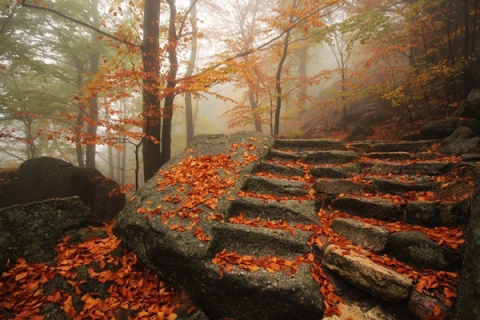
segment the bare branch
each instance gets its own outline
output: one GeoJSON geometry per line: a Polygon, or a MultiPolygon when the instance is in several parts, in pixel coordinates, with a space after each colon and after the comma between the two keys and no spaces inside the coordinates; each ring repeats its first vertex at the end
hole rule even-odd
{"type": "Polygon", "coordinates": [[[64,14],[56,10],[41,6],[29,4],[28,5],[27,0],[22,0],[21,3],[23,7],[36,9],[49,12],[68,20],[83,26],[100,34],[123,44],[135,47],[140,47],[140,44],[136,44],[125,40],[95,27],[89,24],[64,14]]]}

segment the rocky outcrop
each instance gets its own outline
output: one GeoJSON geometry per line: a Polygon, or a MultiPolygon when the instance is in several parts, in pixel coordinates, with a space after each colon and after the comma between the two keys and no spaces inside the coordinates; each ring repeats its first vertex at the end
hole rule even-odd
{"type": "Polygon", "coordinates": [[[476,178],[476,187],[474,195],[472,199],[470,210],[470,218],[465,237],[466,247],[463,262],[463,268],[459,286],[458,300],[457,307],[457,312],[456,316],[458,320],[480,320],[480,304],[478,303],[480,295],[480,255],[477,253],[480,246],[480,173],[477,167],[476,178]]]}
{"type": "Polygon", "coordinates": [[[118,189],[119,185],[114,181],[104,176],[96,169],[82,169],[62,160],[49,157],[42,157],[28,160],[21,164],[18,170],[8,170],[0,173],[0,208],[17,204],[23,204],[55,198],[78,196],[92,210],[91,223],[100,223],[112,220],[123,208],[125,204],[125,197],[118,189]]]}
{"type": "Polygon", "coordinates": [[[16,205],[0,209],[0,274],[4,271],[8,264],[13,264],[17,258],[23,258],[28,261],[45,262],[53,259],[55,255],[54,247],[65,232],[84,226],[92,215],[89,208],[83,203],[79,197],[70,197],[72,198],[53,199],[22,205],[16,205]]]}
{"type": "Polygon", "coordinates": [[[468,204],[473,184],[468,175],[473,165],[435,153],[432,140],[391,143],[366,141],[346,144],[338,141],[318,140],[273,140],[255,133],[242,133],[234,136],[219,135],[198,137],[186,152],[163,167],[157,178],[148,182],[120,215],[115,231],[144,262],[172,283],[184,288],[210,319],[230,318],[241,319],[319,319],[334,312],[332,308],[344,310],[354,306],[369,314],[376,314],[375,310],[383,310],[376,319],[411,319],[452,312],[452,291],[455,286],[455,273],[460,270],[463,238],[460,227],[468,221],[468,204]],[[365,293],[377,302],[365,310],[365,293]],[[437,279],[449,288],[433,286],[431,280],[437,279]],[[393,300],[397,311],[388,309],[393,300]],[[364,294],[352,294],[359,290],[364,294]]]}
{"type": "MultiPolygon", "coordinates": [[[[258,160],[263,159],[274,141],[258,133],[245,132],[230,136],[220,135],[197,136],[186,152],[163,167],[156,179],[149,180],[137,193],[136,198],[120,213],[114,231],[146,264],[156,270],[168,281],[186,290],[193,299],[210,319],[230,318],[241,319],[317,319],[323,316],[323,300],[318,282],[312,281],[310,266],[298,260],[310,251],[306,244],[312,232],[264,228],[232,223],[244,219],[255,200],[238,196],[238,190],[248,193],[258,179],[249,176],[258,160]]],[[[289,200],[288,210],[282,212],[266,202],[261,212],[290,216],[314,209],[312,205],[301,205],[299,201],[289,200]]],[[[285,196],[292,192],[299,196],[305,196],[305,184],[285,183],[277,185],[276,190],[285,196]]],[[[262,179],[260,190],[270,187],[268,179],[262,179]]],[[[304,219],[310,220],[312,212],[304,213],[304,219]]]]}

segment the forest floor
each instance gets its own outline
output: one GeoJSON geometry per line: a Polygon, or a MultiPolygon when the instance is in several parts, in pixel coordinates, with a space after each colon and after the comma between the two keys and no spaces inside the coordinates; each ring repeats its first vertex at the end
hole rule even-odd
{"type": "MultiPolygon", "coordinates": [[[[66,236],[56,247],[57,257],[50,263],[29,263],[21,259],[11,264],[11,268],[0,276],[0,319],[132,319],[185,319],[196,312],[196,308],[183,292],[178,292],[160,280],[155,273],[142,265],[135,254],[122,246],[121,241],[112,232],[112,224],[99,228],[90,228],[86,230],[87,236],[80,239],[73,235],[66,236]]],[[[368,137],[372,140],[394,140],[402,133],[411,132],[420,125],[407,126],[401,123],[390,123],[376,128],[375,136],[368,137]]],[[[346,133],[339,131],[328,135],[322,134],[317,138],[345,139],[346,133]]]]}

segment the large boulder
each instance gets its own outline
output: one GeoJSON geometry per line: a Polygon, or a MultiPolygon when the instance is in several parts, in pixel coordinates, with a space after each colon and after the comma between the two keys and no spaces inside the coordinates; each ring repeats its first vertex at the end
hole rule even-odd
{"type": "Polygon", "coordinates": [[[55,256],[54,248],[58,241],[65,232],[85,225],[91,215],[90,209],[85,205],[79,197],[70,197],[72,198],[53,199],[21,205],[16,205],[0,209],[0,274],[4,272],[8,263],[13,264],[17,258],[23,258],[28,261],[45,262],[52,260],[55,256]]]}
{"type": "Polygon", "coordinates": [[[442,141],[440,146],[438,150],[442,153],[446,154],[451,155],[459,156],[465,154],[480,153],[480,137],[468,127],[461,127],[456,129],[453,133],[442,141]]]}
{"type": "Polygon", "coordinates": [[[458,300],[456,305],[457,313],[456,319],[461,320],[480,320],[480,306],[479,302],[480,294],[480,256],[478,252],[480,245],[480,171],[477,167],[476,180],[476,186],[470,207],[470,217],[468,226],[465,235],[465,251],[463,263],[463,267],[459,284],[458,295],[458,300]]]}
{"type": "Polygon", "coordinates": [[[42,157],[28,160],[21,164],[18,170],[8,170],[0,173],[0,208],[18,204],[23,204],[55,198],[61,198],[75,196],[79,196],[92,212],[91,223],[99,223],[109,221],[115,217],[123,208],[125,204],[125,196],[117,191],[119,186],[116,182],[106,177],[96,169],[82,169],[62,160],[49,157],[42,157]]]}
{"type": "Polygon", "coordinates": [[[479,120],[480,120],[480,89],[473,89],[468,95],[465,102],[461,107],[460,110],[460,114],[462,117],[473,118],[479,120]]]}
{"type": "Polygon", "coordinates": [[[289,259],[288,265],[293,266],[294,257],[304,256],[310,248],[306,244],[311,234],[299,231],[294,235],[285,230],[273,230],[233,224],[227,217],[239,199],[237,194],[257,163],[262,159],[273,144],[272,138],[255,132],[242,132],[232,135],[205,135],[197,136],[187,150],[161,168],[158,175],[138,190],[133,199],[119,215],[113,232],[149,267],[155,270],[167,281],[187,291],[190,297],[205,313],[210,319],[233,318],[238,320],[257,319],[321,319],[323,314],[323,301],[318,283],[312,279],[310,264],[304,263],[291,269],[284,264],[285,270],[279,270],[280,264],[274,263],[274,269],[259,268],[248,263],[256,259],[266,259],[282,253],[282,258],[289,259]]]}
{"type": "Polygon", "coordinates": [[[470,119],[448,118],[444,119],[430,122],[424,125],[420,129],[420,135],[422,139],[431,139],[440,140],[445,138],[453,134],[455,130],[461,127],[466,127],[470,129],[477,134],[480,134],[480,123],[478,120],[470,119]]]}

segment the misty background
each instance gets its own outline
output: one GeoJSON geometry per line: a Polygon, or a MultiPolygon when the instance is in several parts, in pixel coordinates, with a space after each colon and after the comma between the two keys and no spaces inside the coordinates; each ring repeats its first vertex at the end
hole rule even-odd
{"type": "MultiPolygon", "coordinates": [[[[243,130],[260,130],[266,134],[274,134],[274,124],[279,123],[279,137],[343,137],[358,123],[361,115],[371,114],[382,122],[412,123],[447,114],[461,103],[470,90],[478,85],[480,48],[479,1],[363,0],[334,1],[294,0],[225,0],[178,0],[176,22],[179,34],[176,44],[178,63],[172,124],[172,157],[187,147],[186,94],[192,94],[193,133],[198,134],[232,133],[243,130]],[[281,69],[282,53],[286,54],[281,69]],[[194,74],[187,75],[190,66],[194,74]],[[281,116],[275,120],[276,110],[281,116]],[[278,83],[283,91],[278,93],[278,83]]],[[[54,0],[17,2],[2,0],[0,34],[0,168],[14,168],[27,159],[43,156],[58,157],[80,166],[93,166],[122,184],[134,184],[136,173],[143,182],[141,157],[143,117],[142,106],[143,78],[141,45],[145,42],[143,31],[144,14],[148,9],[143,1],[95,0],[54,0]],[[83,161],[90,148],[94,153],[94,164],[83,161]],[[92,103],[94,99],[98,105],[93,115],[92,103]]],[[[171,67],[168,58],[169,5],[161,0],[159,57],[161,92],[166,95],[166,78],[171,67]]]]}

